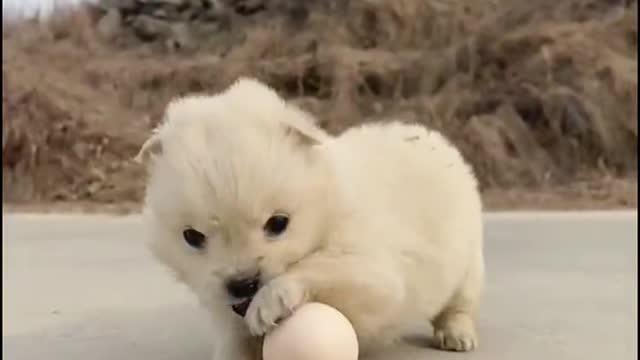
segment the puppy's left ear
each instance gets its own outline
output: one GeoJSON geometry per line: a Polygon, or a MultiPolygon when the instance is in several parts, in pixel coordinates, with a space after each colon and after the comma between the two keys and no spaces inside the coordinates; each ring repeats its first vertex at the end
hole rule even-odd
{"type": "Polygon", "coordinates": [[[319,145],[322,143],[322,139],[318,136],[310,131],[306,131],[302,129],[289,124],[285,124],[284,126],[286,134],[296,139],[299,144],[305,146],[310,146],[319,145]]]}
{"type": "Polygon", "coordinates": [[[154,132],[143,144],[140,149],[138,153],[133,160],[141,164],[145,163],[153,156],[157,156],[161,154],[163,150],[163,146],[162,141],[158,132],[154,132]]]}

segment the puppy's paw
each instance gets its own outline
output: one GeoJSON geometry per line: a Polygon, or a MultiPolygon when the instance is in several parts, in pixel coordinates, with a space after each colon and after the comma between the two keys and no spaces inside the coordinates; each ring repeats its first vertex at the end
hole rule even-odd
{"type": "Polygon", "coordinates": [[[463,352],[473,351],[478,346],[478,341],[472,320],[465,315],[461,314],[457,316],[451,317],[434,328],[434,332],[433,345],[438,348],[443,350],[463,352]]]}
{"type": "Polygon", "coordinates": [[[293,311],[307,300],[307,295],[303,286],[298,282],[288,277],[284,276],[272,280],[257,292],[249,307],[245,316],[245,320],[251,333],[255,336],[261,336],[265,334],[275,327],[277,323],[290,315],[293,311]]]}

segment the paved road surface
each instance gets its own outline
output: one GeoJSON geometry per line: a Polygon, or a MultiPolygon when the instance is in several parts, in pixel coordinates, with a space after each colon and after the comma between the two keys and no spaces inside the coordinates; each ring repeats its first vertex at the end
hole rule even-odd
{"type": "MultiPolygon", "coordinates": [[[[170,360],[208,360],[207,329],[206,314],[198,308],[189,293],[171,280],[163,268],[151,261],[144,247],[142,231],[137,218],[118,218],[83,216],[4,215],[3,220],[3,358],[11,360],[170,360]]],[[[446,353],[420,347],[421,340],[380,355],[379,359],[416,360],[460,359],[501,360],[586,360],[595,359],[620,360],[637,358],[637,224],[635,212],[623,213],[592,213],[584,215],[496,214],[487,216],[487,261],[490,281],[480,322],[481,347],[473,354],[446,353]]]]}

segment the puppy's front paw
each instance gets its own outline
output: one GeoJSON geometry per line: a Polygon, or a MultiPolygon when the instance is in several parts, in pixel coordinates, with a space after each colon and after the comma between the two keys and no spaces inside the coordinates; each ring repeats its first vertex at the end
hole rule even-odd
{"type": "Polygon", "coordinates": [[[272,280],[257,292],[249,307],[245,316],[245,320],[251,333],[255,336],[260,336],[265,334],[277,325],[278,321],[282,320],[289,316],[295,309],[304,303],[307,299],[306,291],[300,283],[288,277],[280,277],[272,280]]]}
{"type": "Polygon", "coordinates": [[[457,314],[457,315],[447,317],[440,323],[435,326],[434,333],[434,346],[443,350],[463,352],[472,351],[477,347],[478,341],[472,320],[465,314],[457,314]]]}

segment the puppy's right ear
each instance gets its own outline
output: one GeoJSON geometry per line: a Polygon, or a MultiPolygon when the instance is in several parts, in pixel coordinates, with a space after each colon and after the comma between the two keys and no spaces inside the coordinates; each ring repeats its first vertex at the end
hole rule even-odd
{"type": "Polygon", "coordinates": [[[146,162],[153,156],[157,156],[161,154],[163,149],[162,141],[158,132],[154,132],[143,144],[140,149],[138,153],[133,160],[141,164],[146,162]]]}

